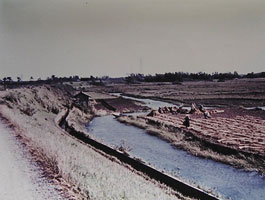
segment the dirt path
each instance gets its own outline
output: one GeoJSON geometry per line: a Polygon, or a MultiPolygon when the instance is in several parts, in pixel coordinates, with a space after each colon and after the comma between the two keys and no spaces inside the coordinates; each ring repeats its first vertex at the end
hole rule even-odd
{"type": "Polygon", "coordinates": [[[0,121],[0,195],[1,199],[10,200],[25,200],[23,199],[32,200],[44,200],[48,199],[50,200],[65,199],[62,194],[58,191],[61,190],[60,186],[56,186],[50,183],[48,179],[42,176],[41,175],[41,171],[37,165],[30,160],[30,155],[12,133],[10,129],[8,128],[0,121]]]}

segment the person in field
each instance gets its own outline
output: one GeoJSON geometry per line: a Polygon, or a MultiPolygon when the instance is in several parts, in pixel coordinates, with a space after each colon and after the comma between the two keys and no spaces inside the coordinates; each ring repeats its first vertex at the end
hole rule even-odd
{"type": "Polygon", "coordinates": [[[186,116],[184,119],[183,125],[187,127],[191,126],[190,125],[190,120],[189,116],[186,116]]]}

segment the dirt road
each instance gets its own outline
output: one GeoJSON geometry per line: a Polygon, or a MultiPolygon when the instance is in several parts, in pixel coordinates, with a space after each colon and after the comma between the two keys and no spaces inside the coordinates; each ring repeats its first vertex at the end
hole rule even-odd
{"type": "Polygon", "coordinates": [[[26,200],[41,200],[50,199],[48,200],[57,199],[65,199],[59,191],[61,187],[51,184],[47,178],[41,176],[41,171],[35,163],[30,160],[30,154],[23,148],[23,144],[20,143],[10,129],[8,128],[0,121],[0,199],[11,200],[26,200]]]}

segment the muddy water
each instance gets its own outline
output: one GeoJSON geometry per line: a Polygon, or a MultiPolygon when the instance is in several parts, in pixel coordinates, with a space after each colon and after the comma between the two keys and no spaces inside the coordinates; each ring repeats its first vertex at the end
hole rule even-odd
{"type": "Polygon", "coordinates": [[[265,177],[261,177],[255,172],[245,172],[234,168],[230,166],[213,161],[196,157],[189,154],[184,151],[173,148],[170,144],[155,137],[146,134],[144,130],[131,126],[120,123],[112,116],[96,117],[92,122],[87,125],[87,128],[93,137],[111,146],[118,146],[122,144],[130,148],[131,148],[130,154],[141,159],[155,167],[166,172],[174,175],[189,183],[192,183],[204,189],[213,191],[216,194],[221,194],[223,198],[229,198],[237,200],[250,199],[265,199],[265,177]]]}

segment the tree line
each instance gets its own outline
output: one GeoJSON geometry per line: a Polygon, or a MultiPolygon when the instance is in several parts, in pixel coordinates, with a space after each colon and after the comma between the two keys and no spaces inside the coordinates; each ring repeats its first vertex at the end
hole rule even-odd
{"type": "Polygon", "coordinates": [[[44,80],[40,78],[36,79],[35,80],[33,76],[31,76],[29,80],[25,81],[23,81],[21,77],[17,77],[17,79],[13,80],[12,77],[5,77],[1,80],[0,78],[0,85],[3,85],[5,89],[6,88],[11,88],[20,86],[33,85],[50,84],[55,83],[72,82],[78,81],[80,80],[79,76],[62,77],[58,77],[54,75],[50,76],[52,77],[47,77],[47,79],[44,79],[44,80]]]}
{"type": "Polygon", "coordinates": [[[0,85],[3,85],[5,89],[6,88],[14,88],[22,86],[31,85],[53,84],[68,82],[72,82],[83,81],[89,82],[92,85],[96,85],[100,86],[104,85],[104,81],[110,79],[108,76],[98,77],[91,76],[89,77],[80,77],[76,75],[75,76],[63,77],[58,77],[54,75],[50,76],[45,79],[37,78],[39,79],[34,79],[34,77],[32,76],[28,79],[30,80],[23,81],[21,77],[17,77],[17,78],[13,80],[12,77],[5,77],[1,80],[0,78],[0,85]]]}
{"type": "Polygon", "coordinates": [[[203,72],[193,73],[179,72],[150,75],[136,74],[131,74],[125,78],[125,79],[127,83],[144,82],[171,82],[180,83],[184,81],[196,81],[200,80],[209,81],[218,80],[216,81],[222,82],[226,80],[238,79],[243,78],[265,78],[265,72],[257,73],[252,72],[247,74],[239,74],[235,71],[234,73],[229,72],[227,73],[220,73],[216,72],[211,74],[203,72]]]}
{"type": "Polygon", "coordinates": [[[184,81],[196,81],[200,80],[209,81],[218,80],[216,81],[222,82],[226,80],[238,79],[243,78],[265,78],[265,72],[255,73],[253,72],[245,74],[239,74],[235,71],[236,72],[220,73],[216,72],[211,74],[203,72],[193,73],[181,72],[158,74],[153,75],[135,74],[130,74],[129,76],[122,78],[111,78],[107,76],[99,77],[89,76],[91,77],[68,76],[70,77],[58,77],[53,75],[45,80],[40,79],[42,78],[35,79],[31,76],[28,81],[23,81],[21,77],[17,77],[17,79],[13,81],[12,77],[5,77],[1,80],[0,78],[0,85],[2,85],[6,88],[10,88],[19,86],[28,85],[50,84],[57,83],[69,82],[84,81],[88,82],[92,85],[98,85],[100,86],[105,84],[105,82],[114,82],[118,80],[119,83],[123,82],[127,83],[148,82],[171,82],[176,84],[180,84],[184,81]]]}

